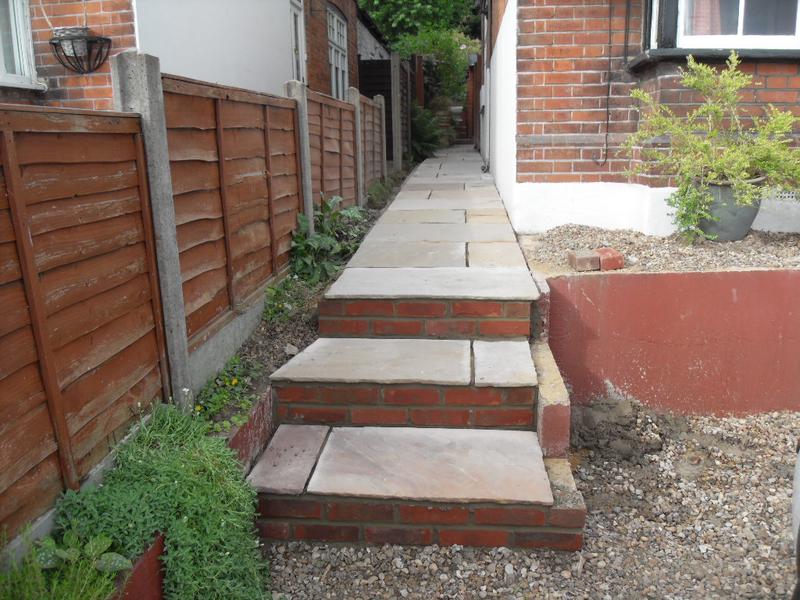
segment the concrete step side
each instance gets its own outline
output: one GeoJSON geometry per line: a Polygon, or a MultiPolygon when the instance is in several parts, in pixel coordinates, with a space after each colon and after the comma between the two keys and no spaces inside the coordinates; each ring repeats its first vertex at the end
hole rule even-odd
{"type": "Polygon", "coordinates": [[[571,429],[571,408],[569,394],[550,348],[546,340],[537,340],[532,345],[532,354],[537,374],[538,386],[538,394],[536,410],[536,427],[545,457],[565,457],[569,449],[571,429]]]}

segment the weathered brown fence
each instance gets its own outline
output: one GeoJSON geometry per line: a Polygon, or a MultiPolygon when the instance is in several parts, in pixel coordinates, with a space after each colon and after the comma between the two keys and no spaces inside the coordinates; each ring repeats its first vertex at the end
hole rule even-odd
{"type": "Polygon", "coordinates": [[[291,100],[164,75],[163,83],[171,169],[188,335],[194,344],[211,328],[232,313],[286,265],[297,214],[302,208],[296,120],[296,103],[291,100]]]}
{"type": "Polygon", "coordinates": [[[108,452],[110,445],[121,437],[135,416],[164,394],[167,376],[144,155],[138,115],[4,106],[0,110],[2,173],[0,180],[0,433],[0,526],[12,537],[23,523],[44,512],[65,487],[73,488],[108,452]]]}
{"type": "Polygon", "coordinates": [[[380,180],[384,175],[385,164],[383,158],[383,147],[385,136],[382,120],[382,109],[378,103],[361,95],[362,146],[364,173],[364,181],[367,188],[375,182],[380,180]]]}
{"type": "Polygon", "coordinates": [[[308,98],[309,141],[311,152],[312,186],[315,204],[319,203],[321,197],[342,196],[344,205],[353,205],[357,202],[356,187],[356,149],[355,106],[309,90],[308,98]]]}

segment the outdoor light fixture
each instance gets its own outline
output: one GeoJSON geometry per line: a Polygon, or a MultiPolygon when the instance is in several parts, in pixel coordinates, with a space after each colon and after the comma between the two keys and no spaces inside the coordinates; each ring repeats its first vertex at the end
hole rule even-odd
{"type": "Polygon", "coordinates": [[[111,45],[111,38],[90,35],[88,27],[70,27],[68,28],[59,28],[54,31],[55,35],[49,42],[60,64],[72,71],[83,74],[94,72],[107,60],[111,45]]]}

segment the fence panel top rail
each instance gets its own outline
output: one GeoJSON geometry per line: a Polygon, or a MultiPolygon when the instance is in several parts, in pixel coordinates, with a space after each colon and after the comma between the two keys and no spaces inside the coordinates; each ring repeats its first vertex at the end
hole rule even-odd
{"type": "Polygon", "coordinates": [[[223,100],[227,100],[286,108],[296,108],[295,100],[239,88],[221,85],[167,74],[162,74],[162,84],[164,92],[197,96],[223,100]]]}
{"type": "Polygon", "coordinates": [[[71,109],[62,109],[34,106],[0,104],[0,128],[12,129],[17,132],[90,133],[108,133],[135,134],[140,132],[139,115],[135,113],[103,112],[71,109]]]}
{"type": "Polygon", "coordinates": [[[354,105],[344,101],[338,100],[330,96],[312,90],[308,90],[308,101],[316,102],[330,106],[337,109],[352,111],[354,110],[354,105]]]}

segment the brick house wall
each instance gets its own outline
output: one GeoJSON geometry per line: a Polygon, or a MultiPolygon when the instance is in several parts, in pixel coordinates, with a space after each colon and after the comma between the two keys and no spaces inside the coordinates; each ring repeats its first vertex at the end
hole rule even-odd
{"type": "Polygon", "coordinates": [[[310,89],[330,95],[331,91],[331,77],[328,50],[328,35],[327,12],[328,4],[337,7],[347,21],[348,67],[349,86],[358,86],[358,10],[356,0],[305,0],[307,63],[307,82],[310,89]]]}
{"type": "MultiPolygon", "coordinates": [[[[629,93],[636,86],[642,87],[679,112],[684,111],[696,101],[691,92],[680,86],[679,69],[685,62],[685,57],[643,65],[631,72],[625,66],[625,58],[631,59],[642,51],[643,1],[633,0],[629,19],[627,54],[625,50],[625,0],[611,0],[611,61],[609,69],[609,0],[518,0],[518,58],[517,182],[553,183],[624,182],[664,185],[666,181],[646,176],[630,179],[625,172],[631,164],[629,159],[620,153],[620,147],[628,134],[636,130],[639,117],[629,93]]],[[[754,75],[754,86],[742,95],[750,114],[761,114],[765,104],[770,103],[800,115],[800,72],[798,63],[745,59],[741,68],[754,75]]]]}

